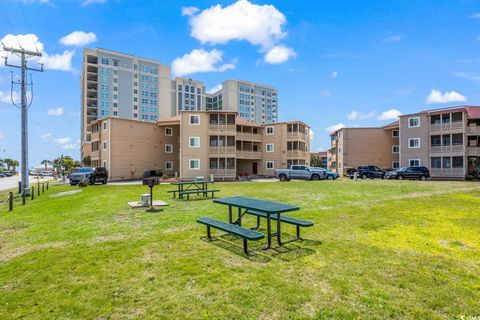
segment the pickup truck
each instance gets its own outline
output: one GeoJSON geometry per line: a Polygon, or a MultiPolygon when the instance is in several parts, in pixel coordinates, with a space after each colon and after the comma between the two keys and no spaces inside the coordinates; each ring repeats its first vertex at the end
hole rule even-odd
{"type": "Polygon", "coordinates": [[[311,167],[304,165],[293,165],[288,169],[276,169],[274,172],[276,177],[280,179],[280,181],[289,181],[292,179],[315,180],[320,180],[325,178],[325,172],[326,172],[323,168],[319,168],[311,167]]]}

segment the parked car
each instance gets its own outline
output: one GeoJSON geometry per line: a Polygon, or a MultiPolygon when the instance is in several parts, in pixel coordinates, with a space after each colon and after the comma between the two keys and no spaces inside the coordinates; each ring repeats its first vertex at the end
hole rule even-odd
{"type": "Polygon", "coordinates": [[[4,171],[1,173],[7,177],[12,177],[13,176],[13,172],[9,171],[4,171]]]}
{"type": "Polygon", "coordinates": [[[355,168],[350,168],[346,169],[346,174],[345,174],[346,176],[351,178],[352,180],[354,177],[354,173],[358,172],[359,171],[355,168]]]}
{"type": "Polygon", "coordinates": [[[87,179],[89,182],[89,184],[94,184],[97,182],[102,182],[102,184],[106,184],[108,180],[108,172],[105,168],[101,167],[92,168],[90,167],[81,167],[77,172],[69,174],[68,177],[72,186],[78,184],[80,180],[87,179]]]}
{"type": "Polygon", "coordinates": [[[385,174],[386,172],[380,168],[376,166],[368,165],[363,165],[358,167],[358,176],[363,179],[371,178],[369,179],[379,178],[384,179],[385,174]]]}
{"type": "Polygon", "coordinates": [[[0,172],[0,178],[5,178],[6,176],[6,175],[0,172]]]}
{"type": "Polygon", "coordinates": [[[291,165],[289,169],[277,169],[274,171],[275,177],[279,178],[281,182],[282,181],[289,181],[292,179],[315,180],[320,180],[326,177],[325,173],[325,169],[321,168],[310,167],[305,165],[291,165]]]}
{"type": "Polygon", "coordinates": [[[392,171],[390,171],[385,174],[385,178],[388,179],[396,179],[400,180],[409,179],[421,180],[423,181],[427,180],[430,176],[429,169],[423,166],[417,166],[415,167],[403,167],[399,169],[392,171]]]}
{"type": "Polygon", "coordinates": [[[325,169],[325,173],[327,181],[328,180],[334,180],[338,178],[339,178],[339,174],[335,172],[330,171],[329,169],[325,169]]]}
{"type": "Polygon", "coordinates": [[[50,171],[41,171],[39,174],[39,176],[44,177],[54,176],[52,175],[54,174],[50,171]]]}

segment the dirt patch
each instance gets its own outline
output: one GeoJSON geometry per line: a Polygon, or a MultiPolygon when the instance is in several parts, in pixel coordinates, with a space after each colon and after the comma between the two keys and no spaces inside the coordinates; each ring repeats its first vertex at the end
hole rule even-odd
{"type": "Polygon", "coordinates": [[[3,252],[0,256],[0,262],[7,262],[15,258],[34,251],[52,248],[55,248],[64,247],[68,244],[65,242],[55,242],[53,243],[48,243],[33,245],[26,246],[22,246],[6,252],[3,252]]]}

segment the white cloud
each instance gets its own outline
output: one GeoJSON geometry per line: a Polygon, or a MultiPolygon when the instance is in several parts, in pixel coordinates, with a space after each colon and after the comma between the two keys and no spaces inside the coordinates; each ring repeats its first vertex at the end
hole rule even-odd
{"type": "Polygon", "coordinates": [[[426,100],[427,105],[428,104],[442,103],[459,102],[463,102],[467,100],[466,97],[457,92],[454,91],[446,92],[442,94],[440,91],[432,89],[429,95],[426,100]]]}
{"type": "Polygon", "coordinates": [[[71,143],[72,139],[69,137],[65,137],[63,138],[59,138],[55,139],[55,143],[56,142],[59,144],[63,145],[71,143]]]}
{"type": "Polygon", "coordinates": [[[394,120],[398,119],[399,116],[403,114],[398,110],[393,108],[384,112],[377,117],[378,120],[394,120]]]}
{"type": "Polygon", "coordinates": [[[46,139],[51,137],[52,135],[52,133],[46,133],[44,135],[43,133],[40,137],[42,138],[40,139],[46,139]]]}
{"type": "Polygon", "coordinates": [[[342,123],[337,123],[339,124],[336,124],[326,128],[325,131],[326,131],[330,133],[332,133],[340,129],[345,127],[346,126],[342,123]]]}
{"type": "Polygon", "coordinates": [[[65,149],[77,149],[79,148],[79,144],[75,143],[69,143],[62,145],[62,148],[65,149]]]}
{"type": "Polygon", "coordinates": [[[271,64],[277,64],[282,63],[286,61],[291,57],[296,57],[297,53],[292,49],[284,46],[278,45],[280,46],[275,46],[268,51],[265,55],[264,57],[264,61],[271,64]]]}
{"type": "Polygon", "coordinates": [[[189,22],[192,28],[191,35],[202,43],[219,44],[223,44],[233,40],[243,40],[247,41],[253,45],[257,45],[266,48],[272,47],[276,42],[285,36],[285,32],[282,31],[282,26],[286,23],[286,19],[284,15],[272,5],[259,5],[253,4],[246,0],[240,0],[223,8],[221,5],[216,5],[204,10],[197,14],[190,17],[189,22]]]}
{"type": "Polygon", "coordinates": [[[82,6],[86,6],[92,4],[101,4],[106,3],[106,0],[83,0],[81,4],[82,6]]]}
{"type": "MultiPolygon", "coordinates": [[[[8,47],[20,49],[20,46],[25,49],[31,51],[37,51],[37,50],[43,54],[43,58],[37,57],[29,58],[29,66],[34,67],[36,63],[44,63],[44,67],[51,70],[70,71],[72,70],[72,58],[76,52],[72,51],[65,51],[60,54],[50,54],[45,52],[43,43],[39,41],[39,38],[34,34],[17,35],[9,34],[2,38],[2,42],[8,47]]],[[[7,56],[10,63],[19,65],[20,61],[19,56],[3,51],[3,48],[0,52],[0,56],[7,56]]]]}
{"type": "Polygon", "coordinates": [[[60,116],[64,114],[64,108],[60,107],[58,108],[52,108],[47,110],[47,115],[54,116],[60,116]]]}
{"type": "Polygon", "coordinates": [[[480,19],[480,13],[475,13],[470,16],[470,17],[476,19],[480,19]]]}
{"type": "Polygon", "coordinates": [[[452,76],[463,79],[474,81],[480,81],[480,75],[476,75],[465,72],[454,72],[456,73],[452,73],[452,76]]]}
{"type": "Polygon", "coordinates": [[[309,131],[310,135],[310,140],[314,140],[314,132],[311,128],[309,131]]]}
{"type": "Polygon", "coordinates": [[[207,93],[212,94],[222,89],[222,84],[217,84],[217,85],[208,90],[207,89],[207,93]]]}
{"type": "Polygon", "coordinates": [[[331,74],[331,78],[334,79],[336,79],[338,76],[338,72],[337,71],[333,71],[331,74]]]}
{"type": "Polygon", "coordinates": [[[382,40],[386,43],[396,43],[401,41],[402,37],[401,35],[391,35],[386,37],[382,40]]]}
{"type": "Polygon", "coordinates": [[[364,120],[372,118],[375,116],[375,112],[374,111],[367,113],[361,113],[355,110],[354,110],[348,114],[347,117],[348,120],[364,120]]]}
{"type": "Polygon", "coordinates": [[[0,140],[4,140],[5,138],[5,134],[4,134],[0,132],[0,140]]]}
{"type": "Polygon", "coordinates": [[[223,52],[219,50],[215,49],[210,51],[206,51],[202,49],[195,49],[181,57],[174,60],[172,64],[172,73],[178,76],[181,76],[194,73],[203,72],[222,72],[230,69],[234,69],[235,66],[234,63],[228,63],[222,64],[223,60],[223,52]]]}
{"type": "Polygon", "coordinates": [[[91,32],[77,31],[73,31],[73,32],[63,37],[59,40],[60,43],[67,46],[85,46],[89,44],[97,41],[97,37],[96,37],[95,33],[91,32]]]}
{"type": "Polygon", "coordinates": [[[192,6],[188,6],[190,7],[182,7],[181,12],[182,12],[182,16],[191,16],[198,12],[199,10],[199,8],[192,6]]]}

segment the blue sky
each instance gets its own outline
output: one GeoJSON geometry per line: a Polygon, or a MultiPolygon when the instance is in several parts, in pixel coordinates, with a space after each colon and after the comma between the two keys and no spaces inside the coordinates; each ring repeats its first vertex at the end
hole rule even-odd
{"type": "MultiPolygon", "coordinates": [[[[241,5],[232,1],[207,1],[39,0],[0,0],[0,38],[7,42],[20,39],[21,43],[37,40],[37,47],[46,53],[47,72],[34,74],[34,101],[30,110],[30,165],[36,165],[43,159],[51,159],[63,154],[79,158],[78,143],[80,128],[79,76],[83,46],[106,48],[155,59],[169,65],[177,59],[182,67],[174,68],[179,73],[199,71],[185,76],[204,81],[208,89],[227,79],[243,79],[272,85],[279,89],[279,120],[302,120],[311,125],[314,135],[312,150],[326,149],[329,144],[328,129],[341,126],[377,126],[393,121],[396,115],[420,110],[464,104],[477,105],[480,98],[480,2],[474,0],[436,1],[382,0],[356,1],[243,1],[241,5]],[[218,29],[228,24],[228,34],[218,29]],[[63,39],[74,31],[83,32],[63,39]],[[11,35],[25,35],[16,38],[11,35]]],[[[0,158],[20,158],[20,112],[8,103],[11,70],[0,66],[0,158]]]]}

